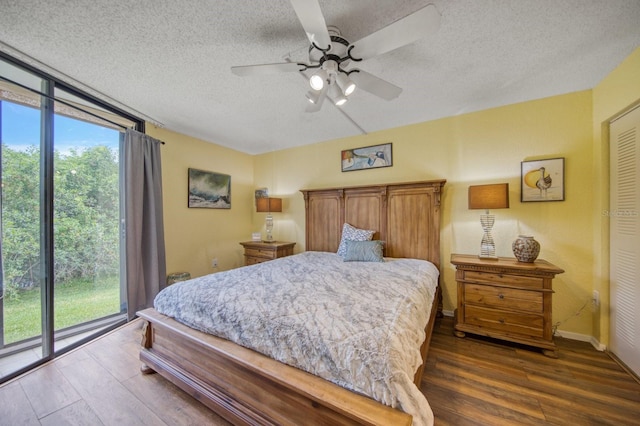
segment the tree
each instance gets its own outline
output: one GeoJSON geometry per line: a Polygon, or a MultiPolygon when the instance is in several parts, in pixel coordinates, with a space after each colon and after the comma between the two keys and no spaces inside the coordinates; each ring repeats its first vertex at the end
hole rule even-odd
{"type": "MultiPolygon", "coordinates": [[[[98,146],[80,151],[71,151],[64,155],[54,152],[54,275],[56,284],[74,278],[93,280],[101,275],[117,275],[119,271],[119,170],[117,153],[105,146],[98,146]]],[[[39,171],[40,153],[38,148],[31,147],[24,151],[13,150],[7,146],[2,146],[2,210],[4,271],[5,286],[8,290],[32,287],[39,284],[40,226],[40,198],[39,171]]]]}
{"type": "Polygon", "coordinates": [[[39,150],[35,147],[30,147],[24,151],[16,151],[2,146],[2,247],[5,287],[10,290],[10,295],[12,289],[27,288],[36,285],[39,281],[40,250],[39,203],[39,150]]]}
{"type": "Polygon", "coordinates": [[[115,153],[105,146],[98,146],[79,152],[72,150],[69,154],[63,157],[56,153],[54,209],[54,238],[56,282],[73,278],[91,278],[103,274],[117,274],[119,266],[119,215],[118,162],[115,153]]]}

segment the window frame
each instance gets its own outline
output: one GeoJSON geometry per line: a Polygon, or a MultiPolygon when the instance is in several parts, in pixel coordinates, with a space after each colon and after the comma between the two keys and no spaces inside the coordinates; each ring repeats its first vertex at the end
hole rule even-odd
{"type": "MultiPolygon", "coordinates": [[[[54,144],[53,125],[55,113],[54,102],[59,102],[93,116],[97,114],[89,107],[86,111],[81,106],[71,105],[64,99],[56,99],[54,95],[57,89],[90,103],[110,113],[121,117],[133,123],[133,129],[145,133],[145,121],[82,90],[46,72],[36,68],[5,53],[0,51],[0,59],[41,79],[43,83],[40,92],[24,86],[28,90],[41,96],[41,140],[40,145],[42,152],[41,157],[40,176],[42,184],[40,189],[41,253],[41,278],[42,346],[42,357],[36,361],[25,366],[5,376],[0,377],[0,383],[5,382],[83,344],[87,341],[95,338],[95,334],[55,351],[54,346],[55,329],[54,324],[53,295],[54,275],[53,224],[54,206],[53,202],[54,194],[54,144]]],[[[122,128],[127,129],[122,125],[105,118],[104,120],[122,128]]],[[[0,300],[0,315],[3,315],[4,300],[0,300]]],[[[118,323],[111,327],[103,329],[104,333],[122,324],[118,323]]]]}

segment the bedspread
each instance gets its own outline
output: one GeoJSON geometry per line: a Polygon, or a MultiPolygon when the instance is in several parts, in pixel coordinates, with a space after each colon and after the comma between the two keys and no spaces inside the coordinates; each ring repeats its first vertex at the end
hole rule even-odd
{"type": "Polygon", "coordinates": [[[429,425],[433,423],[433,415],[425,397],[413,382],[413,377],[422,360],[419,349],[425,338],[424,329],[428,319],[438,280],[438,269],[430,262],[413,259],[387,259],[383,262],[344,262],[338,254],[322,252],[306,252],[299,254],[173,284],[159,293],[154,302],[156,310],[198,330],[226,339],[323,378],[350,390],[366,395],[384,404],[401,409],[414,417],[414,425],[429,425]]]}

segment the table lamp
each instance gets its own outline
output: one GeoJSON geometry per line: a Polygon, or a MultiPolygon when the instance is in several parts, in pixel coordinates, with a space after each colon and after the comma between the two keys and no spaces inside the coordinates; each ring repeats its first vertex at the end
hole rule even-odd
{"type": "Polygon", "coordinates": [[[266,236],[265,242],[275,242],[272,235],[273,225],[273,219],[272,212],[282,212],[282,199],[278,198],[264,197],[266,198],[257,198],[256,201],[257,212],[264,213],[268,213],[265,220],[266,236]]]}
{"type": "Polygon", "coordinates": [[[468,193],[468,209],[484,209],[485,213],[480,216],[481,225],[484,232],[481,243],[481,249],[479,258],[490,259],[497,259],[495,252],[495,244],[491,232],[493,226],[495,221],[495,216],[489,213],[489,209],[509,208],[509,192],[508,183],[503,183],[499,184],[494,184],[469,186],[468,193]]]}

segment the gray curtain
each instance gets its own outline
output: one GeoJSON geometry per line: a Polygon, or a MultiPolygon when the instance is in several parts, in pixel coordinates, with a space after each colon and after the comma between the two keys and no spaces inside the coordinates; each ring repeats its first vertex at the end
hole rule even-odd
{"type": "Polygon", "coordinates": [[[129,321],[134,318],[138,310],[152,306],[154,297],[166,284],[166,265],[163,218],[162,182],[161,177],[161,141],[134,130],[127,129],[124,141],[124,180],[125,202],[126,275],[127,291],[127,313],[129,321]]]}

